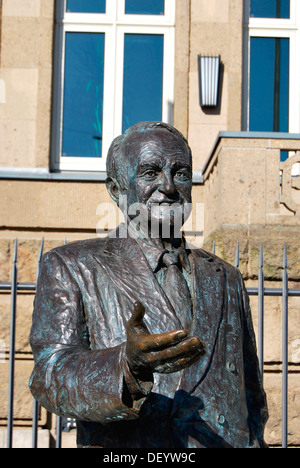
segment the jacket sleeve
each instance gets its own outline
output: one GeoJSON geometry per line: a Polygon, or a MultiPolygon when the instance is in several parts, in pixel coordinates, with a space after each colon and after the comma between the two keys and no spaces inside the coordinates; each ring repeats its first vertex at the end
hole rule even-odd
{"type": "Polygon", "coordinates": [[[244,336],[243,344],[244,364],[245,385],[246,389],[247,404],[249,415],[248,422],[251,433],[259,442],[262,448],[268,447],[264,440],[264,431],[266,423],[268,419],[268,413],[266,397],[263,387],[257,354],[257,349],[255,335],[253,327],[252,317],[249,302],[249,297],[240,272],[238,271],[241,294],[243,316],[242,320],[244,336]]]}
{"type": "Polygon", "coordinates": [[[32,327],[30,335],[30,342],[33,352],[35,363],[34,369],[30,379],[30,388],[33,395],[46,409],[58,415],[73,418],[84,421],[96,421],[104,424],[124,419],[137,419],[139,409],[149,391],[136,384],[134,396],[129,393],[125,382],[129,371],[124,364],[125,343],[110,349],[91,350],[89,346],[89,335],[83,307],[82,295],[75,275],[55,250],[44,256],[41,267],[34,306],[32,327]]]}

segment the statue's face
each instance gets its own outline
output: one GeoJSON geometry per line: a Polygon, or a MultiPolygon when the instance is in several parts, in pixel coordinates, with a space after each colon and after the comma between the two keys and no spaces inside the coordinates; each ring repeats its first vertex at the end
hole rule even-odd
{"type": "Polygon", "coordinates": [[[185,146],[180,139],[166,130],[159,129],[133,135],[130,139],[127,154],[129,159],[128,182],[127,201],[129,209],[129,217],[135,217],[133,208],[130,216],[130,207],[134,204],[140,204],[144,207],[139,214],[149,221],[151,218],[152,227],[164,223],[171,226],[175,223],[182,225],[184,214],[186,219],[190,213],[191,205],[192,173],[191,161],[185,146]]]}

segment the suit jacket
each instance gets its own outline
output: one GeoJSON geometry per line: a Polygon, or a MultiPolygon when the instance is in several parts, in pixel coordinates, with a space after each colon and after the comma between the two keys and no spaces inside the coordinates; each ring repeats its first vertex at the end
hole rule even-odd
{"type": "Polygon", "coordinates": [[[239,271],[213,255],[201,250],[192,250],[190,260],[192,271],[193,305],[193,321],[190,334],[199,336],[206,344],[206,355],[189,368],[170,375],[155,374],[152,384],[137,382],[130,373],[125,360],[126,326],[136,301],[142,302],[146,309],[144,321],[149,333],[160,333],[183,328],[136,241],[131,238],[114,238],[108,237],[69,244],[51,251],[43,257],[35,302],[30,340],[36,363],[29,383],[34,396],[50,412],[77,419],[77,439],[79,447],[132,448],[210,447],[229,448],[266,447],[263,437],[264,427],[268,417],[265,394],[262,387],[248,297],[239,271]]]}

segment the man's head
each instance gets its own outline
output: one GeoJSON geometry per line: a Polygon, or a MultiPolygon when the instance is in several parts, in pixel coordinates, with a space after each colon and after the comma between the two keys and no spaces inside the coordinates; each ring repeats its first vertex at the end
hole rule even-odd
{"type": "Polygon", "coordinates": [[[161,223],[167,220],[170,224],[174,224],[174,211],[182,215],[183,211],[191,202],[192,172],[192,157],[190,148],[186,140],[181,133],[171,126],[160,122],[142,122],[130,128],[121,136],[114,140],[108,152],[107,165],[107,187],[111,196],[124,212],[125,209],[121,202],[126,196],[126,204],[127,208],[140,203],[144,208],[144,215],[161,223]]]}

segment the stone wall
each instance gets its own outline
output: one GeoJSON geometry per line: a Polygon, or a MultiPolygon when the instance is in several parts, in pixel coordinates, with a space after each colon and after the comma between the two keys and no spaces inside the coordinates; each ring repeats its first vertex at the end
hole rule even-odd
{"type": "Polygon", "coordinates": [[[11,167],[49,167],[49,152],[51,121],[52,70],[53,28],[54,22],[54,0],[32,0],[28,1],[12,0],[3,0],[2,5],[1,32],[1,47],[0,78],[5,84],[5,93],[0,104],[0,134],[6,137],[1,139],[0,154],[0,166],[11,167]]]}
{"type": "Polygon", "coordinates": [[[249,227],[264,226],[277,226],[300,227],[300,217],[296,209],[300,210],[299,190],[297,184],[298,178],[292,178],[291,165],[298,164],[299,157],[297,153],[300,149],[299,139],[288,134],[283,134],[281,138],[266,134],[260,137],[254,133],[232,133],[222,132],[204,168],[206,213],[205,220],[206,238],[221,226],[245,226],[249,227]],[[287,151],[294,155],[285,164],[280,161],[281,151],[287,151]],[[294,200],[294,204],[290,207],[289,200],[294,200]],[[282,170],[286,177],[281,177],[282,170]]]}
{"type": "Polygon", "coordinates": [[[191,0],[190,49],[189,62],[190,60],[189,78],[188,139],[194,154],[195,164],[195,170],[200,171],[205,162],[218,135],[221,130],[236,131],[241,131],[242,93],[242,64],[243,26],[243,0],[211,0],[207,1],[191,0]],[[217,108],[200,108],[198,60],[198,54],[209,56],[221,56],[222,67],[221,71],[219,104],[217,108]]]}
{"type": "MultiPolygon", "coordinates": [[[[289,288],[300,289],[300,230],[298,177],[293,177],[292,167],[299,162],[299,139],[291,137],[278,139],[249,134],[231,135],[224,133],[218,140],[204,169],[205,205],[205,234],[204,249],[211,250],[214,242],[216,254],[231,264],[235,263],[236,249],[239,242],[239,266],[247,287],[258,287],[258,279],[260,248],[262,243],[264,266],[265,288],[281,288],[284,243],[287,247],[289,288]],[[281,151],[289,151],[291,157],[285,162],[281,162],[281,151]]],[[[267,395],[270,417],[266,432],[266,440],[273,446],[281,446],[282,391],[282,297],[265,297],[264,338],[264,384],[267,395]]],[[[288,356],[289,364],[288,391],[289,443],[293,447],[300,445],[300,356],[300,297],[289,297],[288,356]]],[[[250,299],[256,334],[258,337],[258,298],[254,296],[250,299]]]]}

